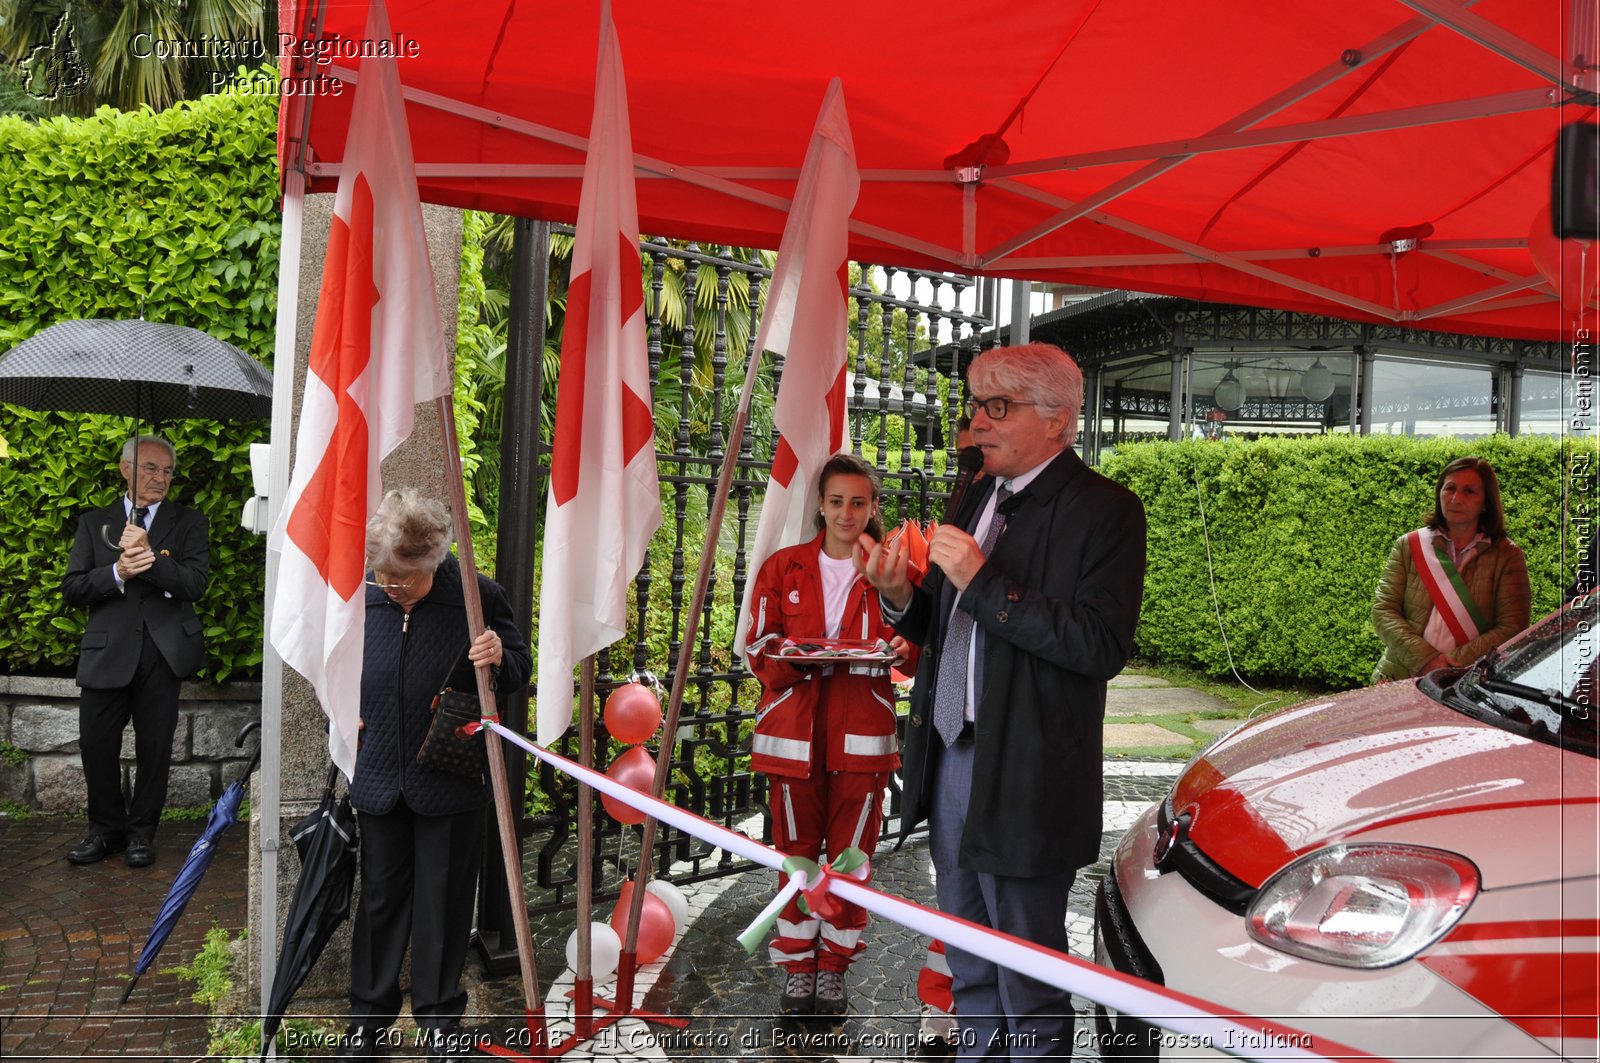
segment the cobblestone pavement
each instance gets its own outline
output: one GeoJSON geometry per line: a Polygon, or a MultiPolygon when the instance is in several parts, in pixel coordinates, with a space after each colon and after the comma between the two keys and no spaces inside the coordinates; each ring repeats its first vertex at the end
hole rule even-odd
{"type": "Polygon", "coordinates": [[[126,1005],[118,1005],[160,903],[204,823],[165,823],[157,837],[158,857],[153,867],[129,870],[118,855],[82,868],[65,861],[65,851],[83,836],[84,821],[41,817],[26,820],[0,819],[0,913],[0,1056],[9,1061],[53,1059],[194,1059],[204,1056],[208,1040],[207,1017],[191,1002],[193,987],[169,971],[172,966],[188,962],[203,945],[206,932],[215,924],[237,931],[246,923],[246,849],[242,829],[226,835],[209,871],[151,970],[140,981],[126,1005]]]}
{"type": "MultiPolygon", "coordinates": [[[[83,831],[82,821],[49,818],[0,820],[0,1002],[0,1059],[22,1061],[63,1059],[194,1060],[205,1057],[207,1021],[191,1001],[192,988],[169,969],[194,957],[213,924],[236,932],[247,923],[247,854],[243,833],[226,835],[211,869],[157,961],[124,1007],[118,1003],[155,913],[202,824],[164,824],[155,866],[132,871],[117,856],[88,867],[73,867],[62,857],[83,831]]],[[[764,870],[704,882],[687,889],[692,925],[665,959],[640,970],[641,1008],[692,1020],[676,1032],[627,1019],[567,1057],[698,1060],[718,1058],[903,1059],[920,1054],[916,976],[924,961],[927,941],[885,920],[872,921],[868,949],[850,971],[850,1014],[839,1022],[774,1020],[780,978],[763,953],[749,959],[735,939],[773,895],[776,877],[764,870]]],[[[1145,806],[1163,794],[1180,768],[1175,762],[1107,763],[1107,810],[1101,862],[1081,872],[1073,889],[1069,928],[1075,954],[1088,956],[1094,893],[1119,834],[1145,806]]],[[[524,1031],[521,981],[515,976],[482,981],[468,1025],[496,1043],[517,1047],[524,1031]]],[[[561,1013],[571,976],[561,957],[576,918],[569,911],[534,921],[535,952],[550,1015],[561,1013]]],[[[914,839],[899,851],[877,854],[874,885],[921,903],[934,903],[926,840],[914,839]]],[[[554,1027],[558,1038],[571,1030],[564,1024],[554,1027]]]]}
{"type": "MultiPolygon", "coordinates": [[[[630,1019],[607,1029],[587,1047],[573,1051],[568,1058],[637,1059],[801,1058],[819,1060],[851,1058],[897,1060],[933,1052],[919,1044],[920,1009],[914,986],[926,955],[927,939],[885,920],[873,919],[867,930],[868,950],[854,962],[849,979],[850,1011],[843,1021],[777,1019],[774,1011],[783,982],[762,951],[750,959],[736,940],[774,894],[777,876],[762,870],[689,888],[692,930],[680,938],[667,958],[640,970],[643,1010],[691,1018],[689,1027],[676,1031],[630,1019]]],[[[1069,911],[1069,934],[1074,955],[1090,956],[1094,895],[1120,834],[1142,810],[1165,793],[1181,766],[1170,761],[1107,764],[1105,831],[1100,862],[1081,871],[1074,884],[1069,911]]],[[[925,836],[896,851],[882,851],[875,857],[874,887],[920,903],[935,904],[925,836]]],[[[514,978],[487,983],[490,1014],[478,1016],[479,1030],[497,1043],[518,1045],[521,988],[514,978]]],[[[560,957],[574,919],[541,928],[551,941],[537,949],[540,959],[560,957]]],[[[566,973],[545,998],[550,1016],[565,1014],[566,973]]],[[[563,1037],[571,1028],[563,1021],[553,1027],[563,1037]]],[[[1082,1029],[1092,1020],[1080,1012],[1082,1029]]]]}

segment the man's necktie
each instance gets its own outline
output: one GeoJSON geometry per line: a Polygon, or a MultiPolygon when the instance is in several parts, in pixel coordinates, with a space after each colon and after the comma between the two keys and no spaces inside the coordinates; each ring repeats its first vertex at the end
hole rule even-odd
{"type": "Polygon", "coordinates": [[[142,529],[147,528],[147,519],[149,511],[149,507],[137,506],[133,510],[133,519],[136,526],[142,529]]]}
{"type": "MultiPolygon", "coordinates": [[[[948,748],[956,741],[964,725],[968,662],[975,627],[972,615],[957,607],[950,617],[943,642],[935,691],[934,726],[948,748]]],[[[1005,525],[1005,517],[999,508],[1012,493],[1007,482],[997,486],[994,514],[978,547],[986,557],[991,551],[1005,525]]]]}

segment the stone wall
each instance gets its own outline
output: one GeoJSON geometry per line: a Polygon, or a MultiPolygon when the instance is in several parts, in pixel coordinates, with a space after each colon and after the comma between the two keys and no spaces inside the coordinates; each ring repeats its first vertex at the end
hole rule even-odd
{"type": "MultiPolygon", "coordinates": [[[[70,679],[0,675],[0,742],[8,743],[0,760],[0,802],[10,802],[38,812],[81,815],[85,805],[85,790],[78,745],[78,686],[70,679]]],[[[239,777],[258,744],[258,733],[251,733],[240,750],[233,743],[244,724],[260,719],[260,683],[199,684],[185,683],[181,687],[178,725],[175,731],[167,808],[209,807],[229,783],[239,777]]],[[[124,788],[130,791],[134,763],[132,726],[125,731],[122,753],[124,788]]]]}

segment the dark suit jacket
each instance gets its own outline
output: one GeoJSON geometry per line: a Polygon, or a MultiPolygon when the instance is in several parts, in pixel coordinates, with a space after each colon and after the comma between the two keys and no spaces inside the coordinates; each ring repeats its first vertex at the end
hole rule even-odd
{"type": "Polygon", "coordinates": [[[105,542],[118,542],[127,520],[121,498],[113,505],[88,512],[80,518],[61,591],[68,606],[89,608],[88,624],[80,645],[77,684],[83,688],[114,689],[128,684],[133,678],[140,654],[141,632],[147,629],[169,666],[180,679],[191,675],[205,662],[202,629],[193,605],[207,587],[209,563],[208,528],[205,516],[170,500],[161,503],[148,531],[156,558],[153,567],[118,589],[111,569],[120,553],[105,542]]]}
{"type": "MultiPolygon", "coordinates": [[[[998,543],[958,601],[985,633],[981,687],[977,689],[976,744],[972,791],[958,862],[966,869],[1029,878],[1073,870],[1097,861],[1102,824],[1102,728],[1107,680],[1121,671],[1132,649],[1145,572],[1145,519],[1141,501],[1127,489],[1095,473],[1069,448],[1056,457],[1027,487],[1000,505],[1008,520],[998,543]]],[[[944,574],[935,567],[915,594],[897,631],[923,646],[905,742],[902,835],[908,834],[927,816],[942,743],[932,726],[932,707],[948,610],[939,606],[946,587],[944,574]]],[[[967,528],[995,486],[992,476],[958,517],[967,528]]]]}

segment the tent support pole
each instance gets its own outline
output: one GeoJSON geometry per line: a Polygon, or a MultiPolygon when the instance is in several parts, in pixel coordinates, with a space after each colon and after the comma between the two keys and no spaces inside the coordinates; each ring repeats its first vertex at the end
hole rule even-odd
{"type": "MultiPolygon", "coordinates": [[[[540,398],[542,394],[550,223],[517,218],[514,229],[511,291],[505,371],[503,420],[500,443],[501,497],[497,536],[496,579],[505,590],[525,637],[534,606],[534,536],[539,517],[538,462],[540,398]]],[[[485,825],[484,873],[479,886],[479,931],[474,940],[482,967],[492,976],[508,975],[516,969],[512,903],[523,903],[523,893],[507,894],[504,882],[491,871],[503,860],[497,830],[485,825]]],[[[526,789],[526,754],[510,743],[504,745],[512,806],[521,809],[526,789]]],[[[500,712],[508,728],[527,731],[528,694],[525,690],[500,692],[500,712]]]]}
{"type": "MultiPolygon", "coordinates": [[[[261,785],[254,787],[260,861],[258,909],[260,923],[252,929],[258,943],[261,1015],[268,1013],[278,949],[278,840],[279,836],[284,663],[269,639],[281,553],[268,549],[266,557],[262,679],[262,726],[259,738],[261,785]]],[[[283,201],[270,439],[273,443],[269,463],[268,528],[275,527],[288,488],[294,413],[294,377],[305,188],[304,172],[291,169],[286,175],[283,201]]]]}

